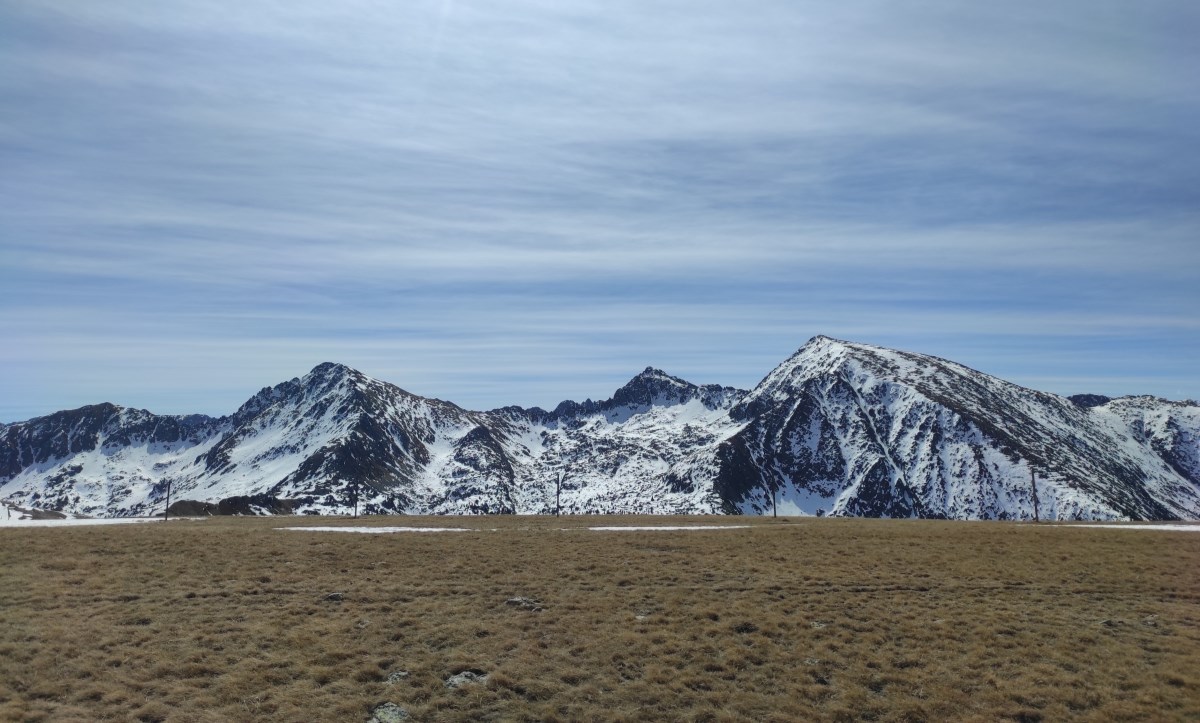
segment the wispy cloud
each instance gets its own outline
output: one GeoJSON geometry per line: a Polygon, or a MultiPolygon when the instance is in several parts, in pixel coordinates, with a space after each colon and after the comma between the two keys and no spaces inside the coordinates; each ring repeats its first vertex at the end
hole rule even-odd
{"type": "Polygon", "coordinates": [[[600,395],[648,362],[699,380],[749,385],[811,334],[826,333],[931,352],[1073,393],[1101,379],[1105,391],[1200,396],[1184,360],[1200,352],[1195,315],[1200,286],[1200,97],[1195,90],[1197,9],[1185,2],[1020,3],[989,7],[939,2],[763,3],[748,9],[719,3],[365,2],[175,3],[156,11],[138,3],[8,3],[0,18],[0,332],[5,338],[0,420],[106,399],[174,411],[226,411],[249,392],[329,358],[344,361],[410,388],[479,407],[600,395]]]}

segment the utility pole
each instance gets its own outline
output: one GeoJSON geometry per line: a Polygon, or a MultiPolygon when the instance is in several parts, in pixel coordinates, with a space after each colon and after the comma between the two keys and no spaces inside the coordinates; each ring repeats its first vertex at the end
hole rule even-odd
{"type": "Polygon", "coordinates": [[[1035,467],[1031,464],[1030,466],[1031,480],[1031,486],[1032,498],[1035,522],[1039,522],[1039,503],[1036,486],[1035,467]]]}
{"type": "Polygon", "coordinates": [[[557,518],[561,515],[561,490],[563,478],[563,474],[559,472],[556,477],[556,505],[555,514],[557,518]]]}
{"type": "Polygon", "coordinates": [[[353,510],[353,518],[358,519],[358,496],[359,492],[358,487],[358,481],[356,480],[352,483],[351,494],[352,492],[353,510]]]}
{"type": "Polygon", "coordinates": [[[164,512],[164,521],[167,521],[169,518],[170,496],[171,488],[171,482],[170,478],[166,478],[166,500],[164,512]]]}

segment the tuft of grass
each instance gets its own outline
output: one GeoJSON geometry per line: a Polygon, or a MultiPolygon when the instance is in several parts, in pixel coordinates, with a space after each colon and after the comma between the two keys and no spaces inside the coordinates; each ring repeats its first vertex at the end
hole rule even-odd
{"type": "Polygon", "coordinates": [[[706,524],[702,518],[502,518],[380,520],[383,525],[476,527],[472,533],[365,535],[280,531],[277,527],[329,522],[290,518],[232,518],[158,525],[0,529],[0,719],[38,721],[366,720],[383,701],[401,706],[416,720],[1011,720],[1196,720],[1200,708],[1200,539],[1195,535],[981,523],[820,519],[746,520],[747,530],[593,533],[585,525],[706,524]],[[479,680],[448,688],[446,680],[467,671],[479,680]],[[505,603],[515,598],[536,599],[539,610],[505,603]]]}

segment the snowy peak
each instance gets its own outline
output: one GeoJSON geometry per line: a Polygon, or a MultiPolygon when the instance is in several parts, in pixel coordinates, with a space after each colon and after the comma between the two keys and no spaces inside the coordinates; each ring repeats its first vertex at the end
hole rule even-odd
{"type": "Polygon", "coordinates": [[[356,370],[343,364],[332,362],[322,362],[314,367],[305,378],[339,378],[351,375],[362,375],[356,370]]]}
{"type": "Polygon", "coordinates": [[[525,410],[530,418],[565,419],[588,415],[621,411],[637,414],[658,407],[678,405],[697,400],[708,409],[726,408],[746,393],[742,390],[718,385],[699,386],[650,366],[614,392],[610,399],[598,402],[588,399],[581,403],[570,400],[562,401],[550,414],[538,409],[525,410]]]}
{"type": "Polygon", "coordinates": [[[265,387],[243,405],[233,416],[235,423],[242,424],[271,408],[283,406],[315,408],[320,407],[322,411],[331,405],[347,406],[356,392],[360,392],[371,380],[360,372],[344,365],[327,362],[316,366],[306,375],[286,381],[272,387],[265,387]]]}
{"type": "MultiPolygon", "coordinates": [[[[836,380],[857,387],[889,383],[906,385],[934,398],[953,397],[964,392],[977,401],[985,401],[993,389],[1022,389],[1016,385],[940,357],[839,340],[824,336],[816,336],[770,373],[742,400],[736,413],[743,416],[752,416],[770,405],[786,401],[803,392],[807,383],[815,379],[836,380]]],[[[1055,396],[1027,390],[1048,399],[1055,396]]]]}
{"type": "MultiPolygon", "coordinates": [[[[767,378],[782,373],[811,372],[821,370],[829,370],[833,368],[844,359],[852,344],[848,342],[821,335],[811,338],[790,357],[777,367],[767,378]]],[[[863,345],[854,345],[869,348],[863,345]]]]}
{"type": "Polygon", "coordinates": [[[354,391],[363,391],[373,383],[383,384],[357,370],[345,365],[331,362],[325,362],[314,367],[309,373],[298,380],[301,388],[310,396],[317,396],[334,393],[350,393],[354,391]]]}
{"type": "Polygon", "coordinates": [[[1197,424],[1177,413],[1173,428],[1155,408],[1155,443],[1141,441],[1126,431],[1140,424],[1130,404],[1114,421],[1078,402],[1017,385],[938,357],[816,337],[773,371],[729,413],[748,426],[724,448],[718,485],[725,500],[751,500],[738,509],[762,510],[761,489],[790,489],[794,498],[820,502],[826,512],[872,516],[1031,517],[1040,513],[1059,518],[1152,518],[1193,517],[1200,513],[1200,488],[1194,475],[1189,431],[1197,424]]]}
{"type": "Polygon", "coordinates": [[[272,482],[272,493],[302,494],[305,484],[319,493],[330,493],[327,482],[332,479],[384,488],[413,480],[430,457],[425,446],[435,440],[437,427],[467,424],[464,411],[449,403],[424,399],[341,364],[323,363],[304,376],[260,391],[233,416],[233,429],[211,448],[204,461],[209,473],[254,475],[256,470],[276,470],[265,476],[272,482]]]}
{"type": "Polygon", "coordinates": [[[697,386],[652,367],[648,367],[615,392],[608,405],[613,406],[646,407],[657,405],[683,403],[693,398],[699,390],[697,386]]]}
{"type": "Polygon", "coordinates": [[[790,357],[774,369],[733,407],[731,414],[735,419],[748,420],[760,415],[775,405],[783,403],[802,393],[806,380],[838,373],[850,353],[850,344],[830,337],[818,335],[812,338],[790,357]]]}

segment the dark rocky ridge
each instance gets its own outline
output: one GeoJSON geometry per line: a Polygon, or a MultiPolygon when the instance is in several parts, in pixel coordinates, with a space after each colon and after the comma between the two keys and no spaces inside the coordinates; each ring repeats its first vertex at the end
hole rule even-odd
{"type": "Polygon", "coordinates": [[[1112,401],[1112,398],[1103,395],[1091,394],[1078,394],[1067,397],[1070,401],[1083,408],[1092,408],[1101,406],[1107,404],[1112,401]]]}

